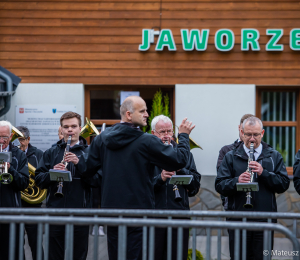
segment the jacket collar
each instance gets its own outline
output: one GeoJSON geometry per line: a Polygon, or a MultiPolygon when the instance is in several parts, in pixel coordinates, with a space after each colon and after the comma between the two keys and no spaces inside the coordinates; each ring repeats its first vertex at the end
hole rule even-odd
{"type": "Polygon", "coordinates": [[[33,146],[32,146],[29,142],[27,151],[26,156],[29,157],[33,154],[34,154],[37,148],[33,146]]]}
{"type": "MultiPolygon", "coordinates": [[[[87,142],[83,137],[79,136],[79,144],[75,144],[71,149],[86,149],[84,148],[88,147],[87,142]]],[[[57,142],[57,146],[64,149],[66,147],[66,143],[63,137],[62,139],[57,142]]]]}

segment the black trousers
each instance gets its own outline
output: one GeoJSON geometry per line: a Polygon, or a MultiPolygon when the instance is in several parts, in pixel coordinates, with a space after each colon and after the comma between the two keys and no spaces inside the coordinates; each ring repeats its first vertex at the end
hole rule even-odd
{"type": "MultiPolygon", "coordinates": [[[[8,224],[0,224],[0,260],[8,260],[9,258],[9,243],[10,225],[8,224]]],[[[15,249],[14,247],[15,258],[13,259],[18,260],[19,258],[19,225],[16,225],[15,240],[15,249]]],[[[23,254],[23,258],[24,256],[24,247],[22,246],[23,254]]],[[[23,246],[24,242],[22,242],[22,244],[23,246]]]]}
{"type": "MultiPolygon", "coordinates": [[[[163,260],[167,259],[167,228],[155,228],[155,260],[163,260]]],[[[182,259],[185,260],[187,259],[188,251],[189,233],[189,229],[184,228],[186,229],[183,229],[183,250],[182,259]]],[[[177,228],[172,228],[172,260],[177,260],[177,228]]]]}
{"type": "MultiPolygon", "coordinates": [[[[37,259],[37,229],[38,229],[36,224],[25,224],[25,229],[27,234],[29,246],[30,246],[32,254],[32,259],[35,260],[37,259]]],[[[42,260],[44,255],[43,248],[42,249],[42,260]]]]}
{"type": "MultiPolygon", "coordinates": [[[[264,251],[263,244],[263,231],[247,231],[247,236],[246,251],[247,249],[246,255],[246,259],[249,260],[263,260],[263,249],[264,251]]],[[[234,260],[234,249],[235,237],[234,230],[228,230],[229,236],[229,240],[230,254],[231,260],[234,260]]],[[[243,239],[242,238],[242,231],[240,231],[240,259],[242,259],[242,243],[243,239]]],[[[271,249],[273,249],[274,239],[274,233],[272,230],[271,235],[271,249]]]]}
{"type": "MultiPolygon", "coordinates": [[[[49,240],[49,260],[64,260],[65,248],[65,226],[59,225],[50,225],[49,240]]],[[[89,227],[90,226],[74,226],[74,231],[73,254],[73,260],[85,260],[87,256],[88,250],[89,227]]]]}
{"type": "MultiPolygon", "coordinates": [[[[127,252],[126,259],[131,260],[135,260],[142,259],[142,242],[143,228],[141,227],[128,227],[127,230],[127,252]]],[[[118,258],[118,227],[111,226],[107,226],[107,236],[108,250],[109,260],[117,260],[118,258]]]]}

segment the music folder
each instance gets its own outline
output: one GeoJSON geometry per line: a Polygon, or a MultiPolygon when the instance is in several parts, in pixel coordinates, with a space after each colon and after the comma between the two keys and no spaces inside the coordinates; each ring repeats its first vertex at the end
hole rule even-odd
{"type": "Polygon", "coordinates": [[[12,157],[12,153],[10,152],[0,152],[0,162],[6,162],[11,163],[12,157]]]}
{"type": "Polygon", "coordinates": [[[178,185],[186,185],[190,184],[193,178],[193,175],[173,175],[170,180],[169,183],[169,184],[178,185]]]}
{"type": "Polygon", "coordinates": [[[254,191],[259,191],[259,186],[257,182],[254,182],[250,183],[238,183],[236,184],[237,188],[237,191],[249,192],[254,191]]]}
{"type": "Polygon", "coordinates": [[[58,170],[52,169],[48,172],[50,173],[50,180],[52,181],[56,181],[71,182],[72,180],[72,176],[70,171],[58,170]]]}

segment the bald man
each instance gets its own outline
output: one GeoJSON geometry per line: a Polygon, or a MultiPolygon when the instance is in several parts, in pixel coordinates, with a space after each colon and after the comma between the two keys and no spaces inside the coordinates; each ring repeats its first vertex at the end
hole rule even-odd
{"type": "MultiPolygon", "coordinates": [[[[147,125],[147,120],[148,116],[146,102],[141,98],[136,96],[132,96],[125,99],[120,108],[121,122],[114,125],[108,128],[94,139],[90,146],[88,155],[82,156],[77,166],[84,176],[93,176],[101,167],[102,169],[101,208],[128,209],[154,209],[155,205],[154,200],[154,192],[152,184],[154,166],[157,166],[168,171],[175,171],[184,168],[189,159],[189,135],[194,127],[191,123],[184,119],[179,128],[179,142],[177,150],[163,144],[160,139],[155,136],[142,132],[139,128],[147,125]]],[[[129,227],[127,230],[127,259],[142,259],[142,228],[129,227]]],[[[108,251],[110,260],[117,259],[118,253],[118,227],[108,227],[108,251]]]]}

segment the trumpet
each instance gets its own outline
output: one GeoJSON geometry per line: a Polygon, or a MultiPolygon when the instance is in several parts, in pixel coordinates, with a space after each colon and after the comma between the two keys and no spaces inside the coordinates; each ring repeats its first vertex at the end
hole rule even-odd
{"type": "MultiPolygon", "coordinates": [[[[70,146],[72,137],[71,134],[68,138],[67,144],[65,150],[63,158],[64,159],[60,162],[62,163],[65,165],[65,169],[66,168],[68,164],[65,160],[65,157],[68,152],[69,152],[70,148],[70,146]]],[[[58,189],[56,193],[54,195],[59,198],[65,197],[64,196],[64,195],[62,191],[63,185],[63,180],[62,182],[61,178],[58,178],[59,183],[58,184],[58,189]]]]}
{"type": "Polygon", "coordinates": [[[2,148],[3,144],[0,144],[1,148],[1,152],[0,152],[2,156],[0,158],[0,180],[1,184],[9,184],[13,181],[13,177],[8,171],[7,163],[11,161],[11,152],[3,152],[3,150],[2,148]]]}

